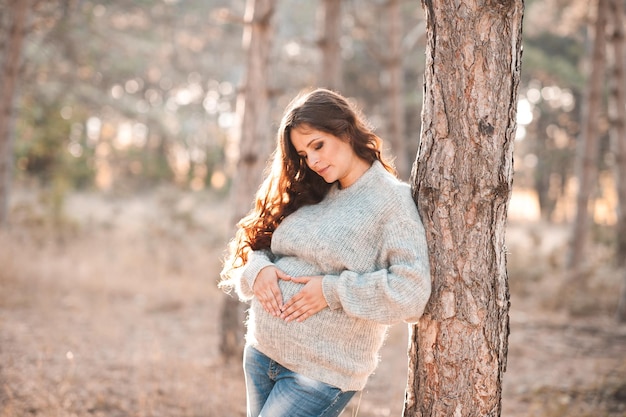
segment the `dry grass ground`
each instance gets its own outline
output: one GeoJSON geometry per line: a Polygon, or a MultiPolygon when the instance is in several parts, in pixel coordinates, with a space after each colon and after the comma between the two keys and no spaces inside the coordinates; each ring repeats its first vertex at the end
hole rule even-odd
{"type": "MultiPolygon", "coordinates": [[[[240,363],[222,363],[217,352],[218,313],[224,295],[214,287],[227,234],[227,204],[215,195],[159,190],[147,194],[121,197],[82,194],[68,197],[65,217],[50,225],[35,195],[18,194],[14,211],[15,226],[0,236],[0,416],[92,416],[237,417],[245,415],[245,398],[240,363]]],[[[579,309],[557,310],[562,278],[560,262],[565,235],[558,230],[512,224],[509,234],[512,305],[508,366],[504,386],[503,417],[575,417],[626,416],[626,327],[616,325],[610,314],[616,303],[620,280],[601,256],[590,270],[588,298],[579,309]]],[[[401,416],[406,370],[406,327],[394,326],[383,352],[383,363],[360,398],[354,399],[345,415],[371,416],[401,416]]]]}

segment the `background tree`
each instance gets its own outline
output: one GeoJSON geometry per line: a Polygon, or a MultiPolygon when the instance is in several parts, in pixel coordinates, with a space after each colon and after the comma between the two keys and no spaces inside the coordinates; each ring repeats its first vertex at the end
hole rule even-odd
{"type": "Polygon", "coordinates": [[[395,166],[401,179],[408,179],[410,172],[405,132],[405,96],[404,79],[405,75],[403,61],[404,50],[403,44],[402,0],[389,0],[386,4],[387,19],[385,23],[389,42],[389,46],[385,62],[385,69],[388,78],[387,97],[389,104],[387,108],[388,132],[392,153],[395,157],[395,166]]]}
{"type": "Polygon", "coordinates": [[[341,41],[342,29],[342,15],[341,11],[342,7],[342,0],[320,0],[319,17],[320,36],[318,42],[321,52],[321,64],[319,74],[319,86],[333,90],[341,91],[343,86],[342,80],[343,76],[342,69],[341,41]]]}
{"type": "Polygon", "coordinates": [[[513,141],[515,136],[517,96],[521,65],[521,41],[523,1],[489,2],[479,7],[472,1],[453,2],[425,0],[427,39],[424,107],[422,115],[422,137],[413,177],[414,196],[425,225],[431,258],[433,293],[424,315],[411,334],[409,374],[404,416],[500,416],[502,380],[507,358],[509,294],[506,265],[505,226],[513,175],[513,141]]]}
{"type": "Polygon", "coordinates": [[[0,96],[0,227],[4,227],[7,221],[9,206],[9,199],[12,180],[13,162],[13,148],[15,105],[18,86],[18,78],[21,61],[23,43],[25,35],[30,4],[28,0],[10,0],[4,5],[0,6],[0,32],[2,40],[0,44],[0,96]]]}
{"type": "Polygon", "coordinates": [[[599,132],[598,125],[602,108],[602,98],[605,75],[606,33],[608,14],[608,0],[597,0],[593,34],[593,42],[588,83],[581,116],[582,125],[577,156],[578,168],[578,187],[576,203],[576,216],[572,225],[571,250],[568,260],[568,266],[572,274],[572,282],[580,287],[582,277],[579,269],[586,258],[586,250],[589,243],[590,218],[589,209],[589,204],[596,186],[598,167],[599,143],[599,132]]]}
{"type": "Polygon", "coordinates": [[[585,87],[585,80],[581,72],[582,64],[587,56],[587,43],[586,33],[588,0],[525,0],[527,15],[524,20],[524,70],[522,74],[520,97],[523,118],[518,129],[516,148],[515,187],[520,190],[532,190],[536,193],[542,220],[551,223],[567,222],[571,220],[569,207],[571,195],[571,180],[575,175],[576,138],[580,131],[580,98],[585,87]]]}
{"type": "MultiPolygon", "coordinates": [[[[243,44],[247,54],[246,81],[239,98],[237,111],[241,119],[241,133],[239,139],[237,165],[231,191],[231,223],[234,224],[248,213],[251,208],[252,199],[259,187],[265,165],[270,152],[271,142],[267,121],[269,116],[268,81],[268,70],[273,31],[272,23],[275,7],[275,0],[248,0],[244,18],[245,28],[243,36],[243,44]]],[[[239,357],[243,348],[243,319],[241,302],[232,297],[226,297],[221,316],[222,336],[220,347],[223,356],[227,358],[239,357]]]]}
{"type": "MultiPolygon", "coordinates": [[[[609,112],[610,133],[615,163],[614,170],[618,201],[617,211],[616,244],[616,254],[615,258],[617,265],[623,268],[626,264],[626,67],[626,56],[625,52],[626,44],[624,25],[624,6],[621,0],[610,0],[608,5],[609,11],[609,25],[610,29],[608,37],[610,62],[611,66],[609,81],[609,112]]],[[[619,322],[626,322],[626,274],[622,273],[624,282],[616,316],[619,322]]]]}
{"type": "MultiPolygon", "coordinates": [[[[366,53],[366,62],[358,61],[356,67],[347,64],[349,74],[354,71],[346,80],[357,80],[369,87],[365,90],[356,87],[355,93],[366,105],[372,107],[368,111],[380,136],[385,139],[399,175],[402,179],[407,180],[410,173],[410,161],[414,160],[416,149],[411,147],[409,138],[413,133],[417,142],[419,127],[419,118],[413,117],[421,107],[421,87],[418,81],[423,71],[423,61],[420,56],[418,61],[413,52],[422,46],[424,31],[422,14],[416,15],[413,3],[400,0],[391,0],[382,2],[373,2],[371,7],[366,8],[353,6],[351,18],[355,21],[351,36],[359,40],[360,46],[366,53]],[[407,33],[405,27],[412,28],[407,33]]],[[[348,82],[348,89],[355,88],[348,82]]]]}

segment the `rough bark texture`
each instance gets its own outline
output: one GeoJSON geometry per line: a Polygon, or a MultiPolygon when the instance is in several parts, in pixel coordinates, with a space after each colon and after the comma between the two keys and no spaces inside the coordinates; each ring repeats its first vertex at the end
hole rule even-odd
{"type": "Polygon", "coordinates": [[[402,34],[403,28],[401,7],[403,3],[399,0],[389,0],[387,4],[388,16],[388,32],[390,55],[386,65],[389,76],[389,113],[388,117],[389,127],[389,136],[392,151],[395,157],[395,166],[401,179],[408,179],[410,173],[409,158],[407,151],[405,132],[404,80],[402,41],[402,34]]]}
{"type": "Polygon", "coordinates": [[[567,264],[570,273],[569,288],[581,280],[580,268],[584,260],[589,238],[590,219],[589,208],[590,199],[596,187],[597,177],[598,154],[599,150],[598,125],[602,103],[603,86],[605,74],[606,60],[606,30],[608,14],[608,0],[597,0],[597,12],[594,27],[594,39],[591,54],[590,73],[581,114],[582,126],[578,146],[577,160],[578,166],[578,189],[576,205],[576,214],[573,226],[570,251],[567,264]]]}
{"type": "Polygon", "coordinates": [[[320,21],[320,37],[318,42],[322,55],[322,62],[320,70],[320,79],[319,86],[333,90],[340,91],[342,87],[342,64],[340,40],[341,40],[341,0],[322,0],[321,4],[320,21]]]}
{"type": "MultiPolygon", "coordinates": [[[[268,73],[269,58],[273,34],[272,19],[275,8],[275,0],[248,0],[245,18],[246,26],[243,37],[243,42],[247,52],[247,77],[244,88],[238,99],[237,112],[241,119],[241,133],[239,147],[239,157],[231,191],[231,216],[230,220],[233,225],[249,212],[252,207],[252,200],[261,182],[263,171],[273,143],[269,130],[268,73]]],[[[243,346],[243,312],[242,304],[232,297],[227,297],[224,303],[221,320],[222,334],[220,349],[224,358],[240,357],[243,346]]]]}
{"type": "MultiPolygon", "coordinates": [[[[616,236],[617,238],[616,259],[618,266],[622,267],[626,266],[626,67],[626,42],[624,24],[624,7],[622,0],[609,0],[609,22],[610,29],[608,38],[610,45],[612,69],[610,79],[609,103],[610,135],[615,158],[615,177],[618,199],[616,236]]],[[[616,316],[619,322],[626,322],[626,275],[624,275],[623,289],[621,295],[616,316]]]]}
{"type": "Polygon", "coordinates": [[[2,42],[0,64],[0,227],[6,226],[8,218],[10,192],[12,179],[13,159],[13,129],[14,105],[17,88],[22,47],[25,32],[27,15],[30,1],[26,0],[11,0],[4,7],[6,15],[0,17],[0,34],[4,38],[2,42]]]}
{"type": "Polygon", "coordinates": [[[423,0],[427,22],[425,88],[420,149],[412,174],[414,197],[425,225],[431,258],[433,293],[424,315],[417,326],[412,328],[409,352],[409,373],[404,412],[404,417],[499,416],[501,412],[501,391],[507,356],[509,296],[506,267],[505,224],[513,177],[513,144],[516,126],[516,110],[521,63],[522,0],[423,0]]]}

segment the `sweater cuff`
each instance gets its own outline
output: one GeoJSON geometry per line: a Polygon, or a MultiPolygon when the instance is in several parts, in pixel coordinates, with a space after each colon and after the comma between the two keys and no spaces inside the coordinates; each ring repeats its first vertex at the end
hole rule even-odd
{"type": "Polygon", "coordinates": [[[325,275],[322,281],[322,286],[323,294],[330,309],[333,310],[340,309],[341,305],[339,297],[337,293],[337,283],[339,279],[339,276],[331,275],[325,275]]]}
{"type": "Polygon", "coordinates": [[[249,254],[248,261],[243,272],[243,277],[251,290],[253,289],[254,283],[260,271],[265,267],[273,265],[269,258],[265,253],[261,252],[253,252],[249,254]]]}

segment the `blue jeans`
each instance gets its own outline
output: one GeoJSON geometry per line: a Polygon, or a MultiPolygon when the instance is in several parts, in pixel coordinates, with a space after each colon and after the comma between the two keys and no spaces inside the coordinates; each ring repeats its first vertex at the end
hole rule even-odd
{"type": "Polygon", "coordinates": [[[338,417],[356,392],[354,391],[342,391],[338,388],[309,378],[291,371],[252,347],[247,346],[244,351],[244,367],[247,395],[247,417],[338,417]]]}

